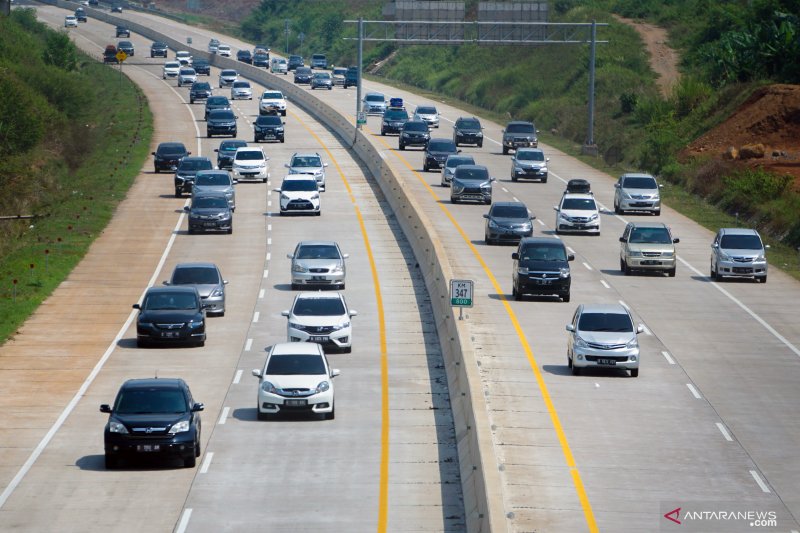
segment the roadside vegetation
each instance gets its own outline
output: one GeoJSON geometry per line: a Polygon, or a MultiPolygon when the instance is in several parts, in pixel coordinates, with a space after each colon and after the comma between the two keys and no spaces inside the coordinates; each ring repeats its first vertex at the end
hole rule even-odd
{"type": "Polygon", "coordinates": [[[147,154],[152,134],[152,118],[143,94],[115,68],[110,68],[78,51],[64,31],[54,31],[37,22],[33,10],[15,9],[10,17],[0,17],[0,123],[0,216],[35,215],[32,219],[0,220],[0,343],[12,336],[17,328],[64,279],[85,254],[93,239],[102,232],[139,171],[147,154]]]}
{"type": "MultiPolygon", "coordinates": [[[[593,20],[610,24],[598,31],[598,39],[610,42],[597,45],[595,138],[601,158],[585,160],[591,164],[614,171],[642,170],[657,174],[666,182],[674,200],[693,198],[690,209],[674,201],[669,205],[695,217],[699,208],[716,211],[715,222],[731,221],[758,227],[773,245],[770,255],[799,277],[796,248],[800,246],[800,188],[791,186],[791,178],[704,161],[683,160],[680,153],[689,143],[724,120],[759,87],[769,83],[800,83],[800,0],[735,0],[728,2],[694,0],[555,0],[550,7],[551,22],[587,22],[593,20]],[[660,94],[641,39],[632,28],[614,19],[611,13],[652,22],[668,29],[671,43],[682,55],[682,78],[667,98],[660,94]]],[[[588,46],[556,44],[532,47],[508,46],[402,46],[368,43],[364,47],[366,71],[390,84],[402,83],[474,106],[477,115],[495,118],[501,122],[511,118],[534,120],[546,140],[575,155],[587,137],[588,46]]],[[[242,24],[242,35],[255,41],[273,43],[273,47],[284,52],[286,40],[284,20],[290,20],[289,52],[304,55],[323,50],[335,64],[354,64],[356,57],[356,42],[341,38],[355,36],[355,25],[341,22],[346,19],[380,19],[382,4],[363,0],[295,1],[264,0],[242,24]]],[[[467,0],[467,13],[474,9],[475,0],[467,0]]]]}

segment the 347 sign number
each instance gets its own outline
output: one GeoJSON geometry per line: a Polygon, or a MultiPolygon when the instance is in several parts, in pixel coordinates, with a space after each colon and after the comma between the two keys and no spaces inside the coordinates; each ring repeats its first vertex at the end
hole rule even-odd
{"type": "Polygon", "coordinates": [[[451,306],[456,307],[473,307],[473,292],[474,282],[471,280],[460,280],[454,279],[450,281],[450,290],[451,306]]]}

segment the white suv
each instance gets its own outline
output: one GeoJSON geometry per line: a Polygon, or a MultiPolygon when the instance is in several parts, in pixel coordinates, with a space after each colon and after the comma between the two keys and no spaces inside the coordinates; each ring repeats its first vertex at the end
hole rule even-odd
{"type": "Polygon", "coordinates": [[[313,176],[303,175],[289,175],[284,178],[280,189],[275,189],[275,192],[280,192],[280,215],[284,215],[288,213],[310,213],[316,216],[320,215],[321,209],[319,189],[317,181],[313,176]]]}
{"type": "Polygon", "coordinates": [[[263,368],[252,370],[252,374],[260,380],[257,397],[257,415],[259,420],[265,420],[282,412],[302,411],[317,414],[323,414],[326,419],[331,420],[335,418],[334,390],[333,378],[340,374],[340,370],[331,368],[320,345],[313,343],[276,343],[271,347],[263,368]]]}
{"type": "Polygon", "coordinates": [[[585,232],[600,235],[601,225],[599,210],[593,194],[564,193],[559,204],[552,207],[556,212],[555,232],[558,233],[569,231],[585,232]]]}
{"type": "Polygon", "coordinates": [[[181,68],[180,62],[176,61],[168,61],[164,63],[162,74],[162,79],[172,78],[176,78],[181,68]]]}
{"type": "Polygon", "coordinates": [[[352,333],[351,318],[359,314],[354,310],[349,310],[343,295],[339,293],[323,292],[302,292],[295,297],[291,310],[282,311],[282,315],[287,317],[287,342],[313,342],[321,344],[325,347],[337,349],[347,353],[351,352],[352,346],[352,333]]]}
{"type": "Polygon", "coordinates": [[[284,166],[289,169],[289,174],[300,174],[311,175],[317,180],[320,191],[325,191],[326,187],[325,167],[329,164],[323,163],[319,153],[295,153],[292,157],[289,163],[284,166]]]}
{"type": "Polygon", "coordinates": [[[630,173],[622,174],[615,186],[614,209],[615,213],[622,214],[627,211],[642,211],[651,212],[655,215],[660,215],[661,207],[661,202],[659,189],[662,185],[659,185],[654,177],[648,174],[630,173]]]}
{"type": "Polygon", "coordinates": [[[634,326],[632,318],[627,309],[619,304],[602,304],[590,305],[582,304],[575,311],[571,323],[566,325],[568,336],[568,345],[567,349],[568,365],[574,375],[579,374],[580,369],[588,367],[629,370],[631,377],[639,377],[640,352],[637,335],[645,330],[642,325],[634,326]]]}
{"type": "Polygon", "coordinates": [[[259,104],[259,115],[275,114],[279,113],[283,116],[286,116],[286,101],[282,92],[275,90],[266,90],[262,95],[259,104]]]}
{"type": "Polygon", "coordinates": [[[268,162],[269,158],[264,153],[262,149],[258,147],[241,147],[237,149],[233,159],[232,168],[234,176],[238,181],[261,181],[266,183],[270,175],[268,162]]]}

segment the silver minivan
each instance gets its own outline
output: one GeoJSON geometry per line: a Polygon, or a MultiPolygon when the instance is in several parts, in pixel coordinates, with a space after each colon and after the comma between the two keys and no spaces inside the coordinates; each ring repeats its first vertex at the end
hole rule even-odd
{"type": "Polygon", "coordinates": [[[626,173],[621,176],[615,185],[614,208],[615,213],[622,214],[628,211],[642,211],[660,215],[661,210],[660,187],[655,178],[649,174],[633,173],[626,173]]]}
{"type": "Polygon", "coordinates": [[[725,277],[747,277],[766,284],[768,269],[765,252],[769,245],[764,245],[757,230],[741,228],[722,228],[717,233],[711,246],[710,275],[715,281],[720,281],[725,277]]]}
{"type": "Polygon", "coordinates": [[[640,351],[637,335],[645,330],[643,325],[634,326],[633,320],[628,310],[620,304],[582,304],[576,310],[570,323],[566,325],[568,335],[567,358],[573,375],[578,375],[583,368],[601,368],[629,370],[631,377],[639,377],[640,351]]]}

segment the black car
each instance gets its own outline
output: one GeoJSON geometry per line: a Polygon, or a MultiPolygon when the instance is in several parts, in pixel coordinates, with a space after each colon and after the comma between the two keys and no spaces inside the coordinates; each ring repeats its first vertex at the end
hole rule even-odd
{"type": "Polygon", "coordinates": [[[231,169],[232,167],[234,156],[238,148],[247,146],[247,141],[235,139],[233,140],[226,140],[221,142],[219,148],[214,150],[217,154],[217,167],[220,169],[231,169]]]}
{"type": "Polygon", "coordinates": [[[109,414],[104,433],[105,463],[106,470],[116,468],[123,459],[141,458],[158,459],[172,458],[182,460],[184,467],[193,468],[201,452],[201,418],[199,412],[204,410],[204,404],[195,402],[188,386],[184,380],[175,378],[153,378],[149,379],[129,379],[121,387],[112,406],[106,404],[100,405],[100,412],[109,414]]]}
{"type": "Polygon", "coordinates": [[[116,5],[111,8],[111,13],[122,13],[122,7],[118,5],[116,5]]]}
{"type": "Polygon", "coordinates": [[[210,76],[211,68],[210,64],[207,60],[200,58],[196,58],[198,59],[193,59],[192,66],[195,70],[196,74],[200,75],[201,74],[205,75],[210,76]]]}
{"type": "Polygon", "coordinates": [[[187,150],[183,143],[177,142],[165,142],[159,144],[156,151],[151,153],[154,157],[154,170],[157,174],[163,170],[170,171],[175,171],[181,159],[191,154],[187,150]]]}
{"type": "Polygon", "coordinates": [[[473,117],[459,117],[454,124],[453,140],[456,145],[465,144],[473,144],[482,147],[483,141],[483,129],[479,120],[473,117]]]}
{"type": "Polygon", "coordinates": [[[212,162],[207,157],[197,156],[187,156],[182,159],[178,165],[175,174],[174,179],[175,197],[180,197],[184,191],[186,193],[191,193],[196,173],[202,170],[209,170],[213,169],[212,162]]]}
{"type": "Polygon", "coordinates": [[[489,213],[483,215],[486,220],[485,227],[485,244],[490,245],[505,242],[518,243],[522,238],[532,236],[533,231],[532,220],[536,218],[529,213],[528,209],[523,202],[494,202],[491,207],[489,213]]]}
{"type": "Polygon", "coordinates": [[[228,98],[224,96],[210,96],[206,101],[204,116],[204,120],[208,120],[208,116],[211,111],[220,110],[231,110],[230,102],[228,98]]]}
{"type": "Polygon", "coordinates": [[[381,128],[381,135],[385,135],[388,133],[397,133],[399,134],[403,126],[409,119],[407,111],[403,108],[393,107],[388,107],[383,113],[381,128]]]}
{"type": "Polygon", "coordinates": [[[117,38],[122,37],[130,37],[130,30],[125,26],[123,26],[119,25],[121,26],[116,26],[116,36],[117,38]]]}
{"type": "Polygon", "coordinates": [[[496,180],[490,176],[487,167],[480,165],[460,165],[455,168],[451,184],[450,195],[450,199],[453,204],[463,201],[475,201],[487,204],[491,204],[492,198],[492,183],[496,180]]]}
{"type": "Polygon", "coordinates": [[[302,67],[304,64],[304,60],[302,56],[298,55],[290,55],[288,59],[287,65],[287,69],[290,71],[294,70],[298,67],[302,67]]]}
{"type": "Polygon", "coordinates": [[[168,58],[168,47],[166,43],[156,41],[151,44],[150,53],[151,58],[157,57],[161,57],[168,58]]]}
{"type": "Polygon", "coordinates": [[[212,94],[212,88],[208,82],[194,82],[191,87],[189,93],[190,104],[192,104],[198,100],[207,100],[212,94]]]}
{"type": "Polygon", "coordinates": [[[527,237],[521,240],[517,251],[512,254],[513,263],[512,274],[512,294],[516,300],[521,300],[525,294],[546,295],[557,295],[565,302],[569,302],[571,281],[569,261],[574,261],[574,254],[568,254],[565,245],[559,238],[527,237]]]}
{"type": "Polygon", "coordinates": [[[78,22],[87,22],[87,16],[85,11],[82,7],[78,7],[80,8],[77,8],[74,14],[78,22]]]}
{"type": "Polygon", "coordinates": [[[312,68],[308,67],[300,66],[295,69],[294,80],[294,84],[310,84],[313,76],[312,68]]]}
{"type": "Polygon", "coordinates": [[[250,50],[239,50],[236,55],[237,60],[245,63],[252,64],[253,62],[253,56],[250,50]]]}
{"type": "Polygon", "coordinates": [[[253,55],[252,62],[253,66],[260,67],[268,67],[270,58],[269,54],[263,53],[257,53],[253,55]]]}
{"type": "Polygon", "coordinates": [[[262,140],[273,140],[280,141],[282,144],[285,140],[284,123],[279,115],[265,115],[263,116],[258,116],[254,124],[254,142],[258,142],[262,140]]]}
{"type": "Polygon", "coordinates": [[[195,286],[179,286],[177,287],[151,287],[147,289],[141,304],[134,304],[133,308],[139,310],[137,321],[137,346],[144,347],[154,343],[175,344],[189,344],[203,346],[206,340],[206,317],[201,298],[195,286]]]}
{"type": "Polygon", "coordinates": [[[426,172],[432,169],[440,169],[450,154],[461,153],[452,140],[441,138],[435,138],[430,140],[426,148],[424,156],[423,168],[426,172]]]}
{"type": "Polygon", "coordinates": [[[229,234],[233,232],[232,221],[233,212],[226,196],[222,193],[207,193],[205,192],[201,195],[196,195],[192,198],[191,205],[183,208],[188,214],[188,230],[189,234],[193,234],[197,232],[218,231],[223,231],[229,234]]]}
{"type": "Polygon", "coordinates": [[[209,112],[207,119],[207,137],[211,137],[214,135],[230,135],[235,138],[237,134],[237,125],[236,121],[237,117],[232,110],[214,110],[209,112]]]}
{"type": "Polygon", "coordinates": [[[343,88],[347,88],[351,86],[358,86],[358,76],[359,74],[358,67],[351,66],[347,68],[345,75],[345,79],[343,84],[343,88]]]}
{"type": "Polygon", "coordinates": [[[419,146],[426,147],[430,139],[429,127],[425,121],[408,121],[402,127],[399,138],[399,150],[405,150],[406,146],[419,146]]]}
{"type": "Polygon", "coordinates": [[[122,51],[130,57],[134,56],[135,51],[133,43],[130,41],[119,41],[117,47],[119,51],[122,51]]]}

